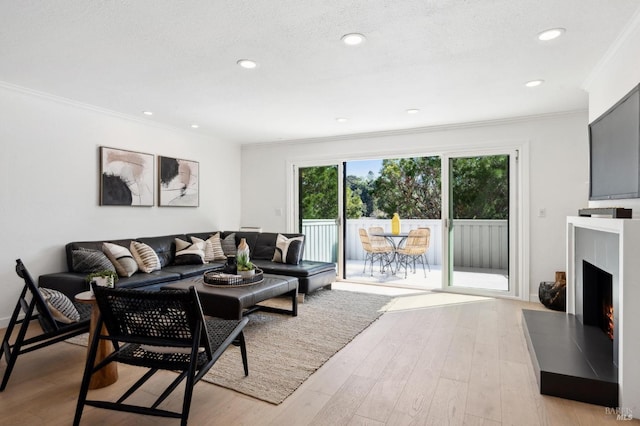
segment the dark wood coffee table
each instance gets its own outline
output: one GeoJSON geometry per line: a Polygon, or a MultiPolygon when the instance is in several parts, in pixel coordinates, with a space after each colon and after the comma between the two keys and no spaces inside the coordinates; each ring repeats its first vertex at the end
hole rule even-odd
{"type": "Polygon", "coordinates": [[[258,310],[288,314],[292,316],[297,316],[298,279],[294,277],[264,274],[264,280],[260,283],[244,286],[225,286],[215,287],[204,284],[202,275],[182,280],[162,287],[164,289],[187,289],[192,286],[196,287],[202,306],[205,315],[227,319],[240,319],[245,315],[258,310]],[[276,308],[258,304],[263,301],[280,296],[287,296],[291,298],[292,306],[291,310],[276,308]]]}

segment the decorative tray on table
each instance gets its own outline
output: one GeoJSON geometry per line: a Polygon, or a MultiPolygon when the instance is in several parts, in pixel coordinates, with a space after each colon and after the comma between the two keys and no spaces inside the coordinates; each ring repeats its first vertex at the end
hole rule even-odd
{"type": "Polygon", "coordinates": [[[242,277],[241,275],[225,273],[216,271],[206,272],[203,277],[203,281],[205,285],[213,287],[236,287],[254,285],[263,281],[263,271],[259,269],[255,269],[255,275],[248,277],[242,277]]]}

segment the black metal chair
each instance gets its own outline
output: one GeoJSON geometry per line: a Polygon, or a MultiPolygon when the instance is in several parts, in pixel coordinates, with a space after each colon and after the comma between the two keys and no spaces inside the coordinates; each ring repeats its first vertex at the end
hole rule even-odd
{"type": "Polygon", "coordinates": [[[19,355],[33,351],[59,342],[80,334],[88,332],[91,313],[91,307],[71,301],[80,315],[79,321],[70,323],[63,323],[55,319],[46,301],[32,277],[20,259],[16,261],[16,274],[24,280],[24,286],[21,292],[2,341],[2,352],[0,359],[4,356],[7,364],[0,387],[0,392],[5,389],[19,355]],[[34,319],[38,320],[43,332],[26,339],[27,332],[30,323],[34,319]],[[19,324],[19,328],[13,343],[11,343],[15,329],[19,324]],[[24,317],[19,320],[20,312],[24,312],[24,317]]]}
{"type": "Polygon", "coordinates": [[[74,419],[74,425],[79,425],[84,406],[88,405],[106,409],[163,417],[180,418],[182,426],[187,424],[193,388],[229,346],[235,342],[240,346],[245,375],[249,375],[243,329],[248,322],[247,317],[240,320],[205,319],[196,290],[192,287],[187,290],[165,290],[156,292],[96,287],[94,291],[100,314],[88,355],[74,419]],[[88,400],[87,396],[91,375],[112,361],[150,369],[115,402],[88,400]],[[170,370],[180,373],[151,406],[130,405],[123,402],[128,398],[159,370],[170,370]],[[157,408],[185,378],[186,382],[181,413],[157,408]],[[101,338],[113,342],[114,351],[94,366],[98,345],[101,338]],[[108,334],[99,333],[103,323],[108,334]]]}

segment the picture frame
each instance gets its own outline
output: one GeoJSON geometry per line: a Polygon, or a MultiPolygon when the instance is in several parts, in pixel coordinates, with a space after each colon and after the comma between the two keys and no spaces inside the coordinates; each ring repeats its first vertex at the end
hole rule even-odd
{"type": "Polygon", "coordinates": [[[199,207],[199,162],[195,161],[163,156],[158,156],[158,174],[159,196],[158,205],[161,207],[199,207]]]}
{"type": "Polygon", "coordinates": [[[154,155],[121,149],[101,146],[99,150],[100,162],[100,186],[99,205],[104,206],[154,206],[154,155]]]}

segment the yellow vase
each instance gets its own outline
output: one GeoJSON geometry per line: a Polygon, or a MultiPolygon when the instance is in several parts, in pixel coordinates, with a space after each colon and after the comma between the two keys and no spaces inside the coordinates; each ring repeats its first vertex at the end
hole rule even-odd
{"type": "Polygon", "coordinates": [[[392,234],[396,235],[400,234],[400,219],[398,213],[394,213],[394,214],[391,221],[391,230],[392,234]]]}

